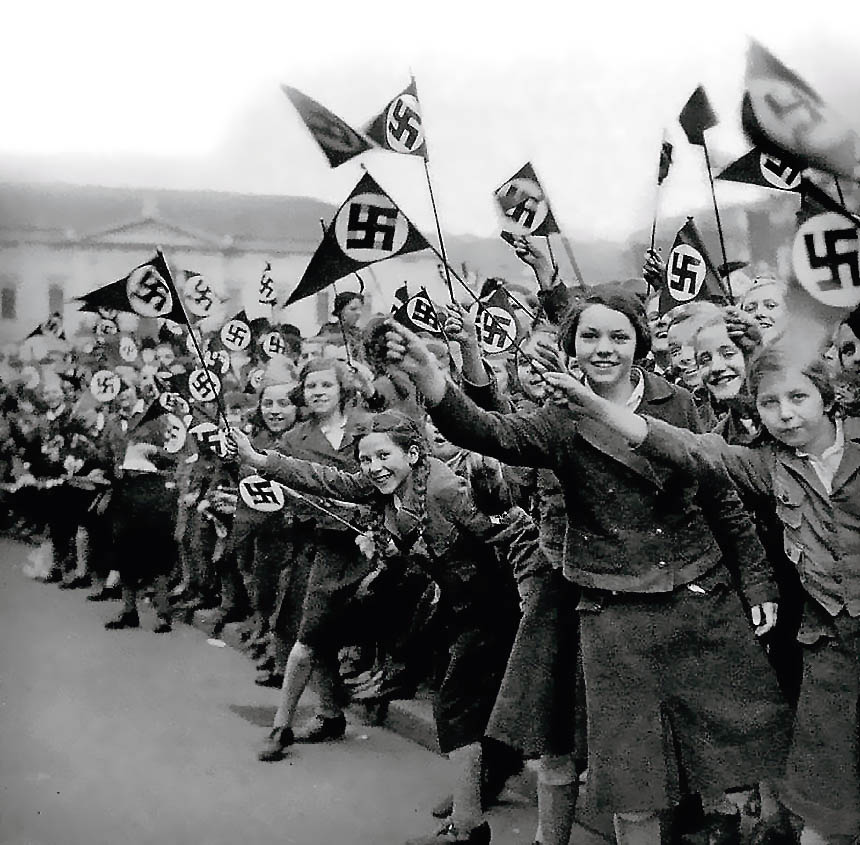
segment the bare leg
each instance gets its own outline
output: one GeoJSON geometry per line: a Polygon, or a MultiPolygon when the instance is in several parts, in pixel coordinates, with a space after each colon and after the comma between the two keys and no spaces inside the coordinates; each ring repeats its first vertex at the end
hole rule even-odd
{"type": "Polygon", "coordinates": [[[304,644],[296,642],[293,646],[287,659],[281,691],[281,697],[277,711],[274,718],[273,727],[278,728],[292,726],[297,706],[310,678],[314,663],[313,652],[304,644]]]}

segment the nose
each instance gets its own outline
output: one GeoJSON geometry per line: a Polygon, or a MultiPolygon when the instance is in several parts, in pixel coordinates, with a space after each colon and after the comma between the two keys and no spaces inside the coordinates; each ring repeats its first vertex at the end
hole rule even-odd
{"type": "Polygon", "coordinates": [[[609,338],[605,335],[598,338],[595,349],[598,354],[605,355],[612,354],[613,348],[609,338]]]}
{"type": "Polygon", "coordinates": [[[782,398],[780,401],[780,418],[786,421],[792,418],[794,412],[790,401],[786,398],[782,398]]]}
{"type": "Polygon", "coordinates": [[[714,353],[710,363],[710,369],[712,373],[723,373],[726,369],[726,363],[724,358],[721,353],[714,353]]]}

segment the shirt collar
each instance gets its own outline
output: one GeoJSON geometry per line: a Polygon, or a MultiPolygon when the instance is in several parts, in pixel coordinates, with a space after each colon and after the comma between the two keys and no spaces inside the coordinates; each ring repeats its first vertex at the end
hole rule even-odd
{"type": "MultiPolygon", "coordinates": [[[[637,367],[632,370],[632,374],[636,379],[631,394],[625,402],[625,407],[632,410],[637,410],[643,399],[645,390],[645,378],[642,370],[637,367]]],[[[593,392],[593,389],[586,378],[584,381],[585,385],[593,392]]]]}
{"type": "Polygon", "coordinates": [[[840,454],[844,451],[845,440],[843,422],[838,416],[835,420],[835,439],[832,445],[823,451],[820,457],[797,449],[795,451],[798,457],[819,460],[817,461],[825,462],[834,455],[840,454]]]}

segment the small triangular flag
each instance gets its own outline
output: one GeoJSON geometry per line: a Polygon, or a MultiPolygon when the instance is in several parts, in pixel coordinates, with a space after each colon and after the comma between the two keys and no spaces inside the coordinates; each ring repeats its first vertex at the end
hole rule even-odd
{"type": "Polygon", "coordinates": [[[745,183],[783,191],[799,191],[803,170],[797,163],[789,159],[775,156],[756,147],[729,165],[714,178],[721,180],[745,183]]]}
{"type": "Polygon", "coordinates": [[[427,160],[428,154],[422,116],[415,80],[413,78],[409,85],[385,106],[381,113],[369,121],[363,129],[368,138],[383,149],[403,154],[422,156],[427,160]]]}
{"type": "Polygon", "coordinates": [[[696,145],[705,146],[704,132],[718,123],[717,117],[712,108],[704,88],[701,84],[692,94],[682,109],[679,115],[679,121],[690,143],[696,145]]]}
{"type": "Polygon", "coordinates": [[[494,191],[494,197],[500,214],[502,230],[515,235],[525,235],[546,236],[560,231],[551,209],[546,193],[539,181],[531,163],[527,162],[522,168],[502,185],[494,191]]]}
{"type": "Polygon", "coordinates": [[[710,258],[691,216],[677,234],[673,246],[666,263],[666,278],[660,294],[659,310],[662,315],[675,306],[696,300],[725,300],[726,296],[719,280],[718,272],[710,258]]]}

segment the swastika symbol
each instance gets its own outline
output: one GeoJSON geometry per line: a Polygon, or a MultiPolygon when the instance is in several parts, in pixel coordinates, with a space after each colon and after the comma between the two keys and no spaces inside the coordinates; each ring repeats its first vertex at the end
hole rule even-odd
{"type": "Polygon", "coordinates": [[[798,281],[811,295],[828,306],[839,308],[855,308],[860,302],[860,246],[858,229],[850,225],[842,215],[832,212],[813,216],[801,226],[796,235],[792,251],[792,263],[798,281]]]}
{"type": "Polygon", "coordinates": [[[515,332],[515,323],[513,317],[502,308],[484,308],[477,323],[479,341],[486,351],[503,351],[511,345],[512,337],[515,332]]]}
{"type": "Polygon", "coordinates": [[[206,369],[199,368],[193,371],[188,378],[188,384],[189,392],[194,400],[200,402],[205,402],[212,401],[218,394],[221,388],[220,381],[217,375],[206,369]]]}
{"type": "Polygon", "coordinates": [[[837,230],[827,230],[823,232],[824,246],[824,254],[819,254],[816,249],[815,236],[811,233],[804,234],[804,242],[808,257],[809,266],[814,270],[827,268],[830,272],[830,278],[818,280],[818,287],[823,292],[839,290],[849,285],[860,288],[860,266],[858,266],[857,231],[853,226],[837,230]],[[840,250],[839,245],[844,242],[853,242],[855,246],[854,250],[840,250]],[[847,280],[842,272],[843,267],[847,272],[847,280]]]}
{"type": "Polygon", "coordinates": [[[777,187],[788,190],[792,190],[800,184],[802,173],[802,169],[794,165],[786,163],[771,155],[762,152],[760,159],[760,167],[763,175],[767,182],[777,187]]]}
{"type": "Polygon", "coordinates": [[[398,212],[396,208],[388,208],[358,203],[350,204],[348,219],[346,249],[366,249],[383,250],[391,253],[394,249],[394,241],[398,212]]]}
{"type": "Polygon", "coordinates": [[[273,281],[268,270],[266,270],[261,277],[260,282],[258,300],[260,304],[269,305],[275,303],[275,297],[273,281]]]}
{"type": "Polygon", "coordinates": [[[808,134],[823,121],[823,116],[819,105],[809,96],[795,87],[786,84],[784,89],[780,86],[780,99],[772,89],[763,98],[764,102],[769,108],[776,119],[783,123],[784,128],[790,132],[797,143],[801,143],[808,134]]]}
{"type": "Polygon", "coordinates": [[[704,281],[707,271],[707,267],[701,254],[694,248],[683,242],[673,248],[666,268],[667,289],[672,298],[679,302],[685,302],[694,299],[698,294],[704,281]]]}
{"type": "Polygon", "coordinates": [[[504,193],[499,199],[500,204],[504,211],[505,216],[527,229],[531,230],[534,226],[539,207],[540,199],[523,192],[520,186],[514,183],[510,183],[504,193]]]}
{"type": "Polygon", "coordinates": [[[130,306],[137,313],[143,316],[153,317],[162,316],[168,313],[172,307],[172,297],[165,281],[155,268],[150,265],[144,265],[134,270],[129,276],[126,287],[126,291],[130,306]]]}
{"type": "Polygon", "coordinates": [[[415,297],[411,302],[411,308],[407,308],[407,314],[411,309],[410,319],[415,323],[422,328],[426,328],[431,331],[438,332],[440,328],[436,314],[431,303],[423,296],[421,297],[415,297]]]}
{"type": "Polygon", "coordinates": [[[346,127],[330,119],[324,114],[313,111],[309,111],[304,118],[310,129],[330,146],[341,152],[348,152],[362,147],[346,127]]]}
{"type": "Polygon", "coordinates": [[[283,355],[286,351],[286,343],[281,335],[277,332],[271,332],[263,338],[262,348],[268,355],[272,356],[283,355]]]}
{"type": "Polygon", "coordinates": [[[282,509],[284,502],[284,494],[282,488],[275,483],[258,475],[252,475],[242,479],[239,485],[239,492],[244,503],[251,508],[258,511],[271,512],[282,509]]]}
{"type": "Polygon", "coordinates": [[[196,316],[207,316],[211,310],[214,304],[214,299],[212,287],[202,275],[192,275],[186,281],[184,290],[187,305],[190,312],[196,316]]]}
{"type": "Polygon", "coordinates": [[[229,325],[226,330],[226,336],[225,340],[227,340],[240,347],[245,340],[248,333],[247,329],[240,323],[234,322],[229,325]]]}
{"type": "Polygon", "coordinates": [[[259,483],[246,484],[245,489],[255,504],[277,503],[279,498],[274,494],[271,482],[257,482],[259,483]]]}
{"type": "Polygon", "coordinates": [[[90,384],[90,390],[94,397],[99,401],[106,402],[111,400],[118,395],[120,386],[120,379],[115,373],[109,370],[100,370],[95,373],[92,378],[90,384]]]}
{"type": "Polygon", "coordinates": [[[420,113],[417,108],[417,100],[410,95],[398,97],[390,107],[386,124],[386,129],[389,142],[396,150],[410,152],[418,148],[423,141],[423,130],[420,113]]]}
{"type": "Polygon", "coordinates": [[[204,372],[200,373],[199,372],[192,378],[191,385],[200,395],[214,395],[215,391],[209,378],[208,374],[204,372]]]}
{"type": "Polygon", "coordinates": [[[251,341],[251,331],[249,326],[241,320],[229,320],[223,327],[220,335],[224,346],[233,351],[241,351],[248,347],[251,341]]]}

